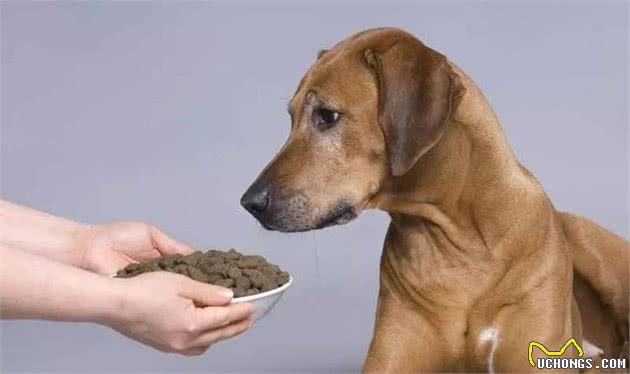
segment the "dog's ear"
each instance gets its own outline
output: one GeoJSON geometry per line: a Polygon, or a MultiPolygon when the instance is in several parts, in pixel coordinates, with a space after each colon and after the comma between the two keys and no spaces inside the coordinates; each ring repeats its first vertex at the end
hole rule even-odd
{"type": "Polygon", "coordinates": [[[417,40],[409,38],[397,42],[382,52],[370,49],[364,51],[364,60],[376,75],[379,93],[379,120],[384,132],[393,176],[404,175],[440,138],[445,130],[445,125],[460,98],[464,93],[464,89],[458,77],[448,64],[445,56],[425,46],[417,40]]]}

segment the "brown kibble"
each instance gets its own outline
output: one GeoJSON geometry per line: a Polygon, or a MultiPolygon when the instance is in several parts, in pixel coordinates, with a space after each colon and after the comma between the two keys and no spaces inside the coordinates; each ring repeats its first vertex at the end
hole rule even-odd
{"type": "Polygon", "coordinates": [[[242,297],[246,295],[246,289],[241,288],[237,287],[236,288],[232,288],[233,294],[234,292],[234,297],[242,297]]]}
{"type": "Polygon", "coordinates": [[[174,267],[174,268],[177,273],[185,275],[188,275],[188,266],[184,264],[179,264],[174,267]]]}
{"type": "Polygon", "coordinates": [[[244,275],[251,278],[253,276],[257,276],[260,272],[259,270],[255,269],[243,269],[243,271],[242,271],[244,275]]]}
{"type": "Polygon", "coordinates": [[[173,267],[175,264],[175,259],[179,256],[167,256],[162,259],[161,263],[167,268],[173,267]]]}
{"type": "Polygon", "coordinates": [[[118,271],[117,270],[116,277],[122,278],[125,278],[130,276],[130,272],[128,272],[125,268],[118,271]]]}
{"type": "Polygon", "coordinates": [[[240,258],[242,255],[234,249],[233,248],[231,249],[225,253],[225,257],[230,260],[234,260],[240,258]]]}
{"type": "Polygon", "coordinates": [[[251,287],[251,283],[250,279],[244,276],[238,276],[240,277],[236,277],[235,280],[236,287],[241,288],[244,290],[246,290],[250,288],[251,287]]]}
{"type": "Polygon", "coordinates": [[[236,266],[232,265],[228,268],[227,272],[227,276],[231,278],[235,279],[242,276],[242,271],[236,266]]]}
{"type": "Polygon", "coordinates": [[[207,264],[213,265],[214,264],[225,264],[226,262],[226,258],[222,256],[221,257],[217,256],[218,257],[213,257],[207,258],[207,264]]]}
{"type": "Polygon", "coordinates": [[[196,252],[195,252],[190,255],[182,257],[182,262],[190,266],[196,266],[203,256],[203,252],[198,251],[196,252]]]}
{"type": "Polygon", "coordinates": [[[219,274],[210,274],[212,275],[208,275],[208,279],[210,284],[216,284],[216,282],[217,282],[224,279],[224,277],[219,274]]]}
{"type": "Polygon", "coordinates": [[[189,267],[188,272],[189,276],[193,279],[201,282],[208,283],[209,281],[209,276],[205,273],[197,268],[191,267],[189,267]]]}
{"type": "Polygon", "coordinates": [[[251,269],[258,268],[260,265],[260,261],[255,258],[252,256],[243,256],[238,260],[237,265],[239,268],[244,269],[251,269]]]}
{"type": "Polygon", "coordinates": [[[261,292],[264,292],[269,291],[276,288],[276,282],[272,279],[268,278],[264,278],[262,283],[261,292]]]}
{"type": "Polygon", "coordinates": [[[273,267],[267,265],[263,265],[258,268],[259,271],[269,278],[274,279],[278,272],[272,268],[273,267]]]}
{"type": "Polygon", "coordinates": [[[120,271],[134,272],[138,270],[140,270],[141,266],[139,263],[134,263],[130,264],[125,268],[120,271]]]}
{"type": "Polygon", "coordinates": [[[249,288],[245,293],[246,296],[254,295],[260,293],[260,291],[256,288],[249,288]]]}
{"type": "Polygon", "coordinates": [[[170,256],[166,256],[168,257],[164,257],[160,263],[162,265],[167,268],[170,267],[172,267],[174,264],[174,258],[170,256]]]}
{"type": "Polygon", "coordinates": [[[224,264],[216,264],[210,266],[205,269],[206,273],[211,275],[216,274],[220,275],[224,277],[228,274],[227,273],[228,266],[224,264]]]}
{"type": "Polygon", "coordinates": [[[214,264],[208,261],[209,262],[201,262],[197,264],[197,267],[202,271],[209,275],[211,269],[214,264]]]}
{"type": "Polygon", "coordinates": [[[223,279],[216,282],[215,285],[227,288],[233,287],[235,283],[234,280],[235,279],[227,278],[225,279],[223,279]]]}
{"type": "Polygon", "coordinates": [[[275,278],[276,280],[277,285],[280,286],[288,282],[290,278],[290,275],[286,272],[281,271],[281,272],[277,274],[275,278]]]}
{"type": "Polygon", "coordinates": [[[227,251],[209,250],[205,253],[197,251],[189,255],[177,254],[158,258],[142,263],[130,264],[116,273],[116,277],[123,278],[132,277],[143,273],[155,271],[165,271],[182,274],[198,281],[232,289],[235,298],[252,295],[271,290],[288,282],[289,274],[283,271],[276,265],[268,263],[262,256],[254,255],[244,255],[233,249],[227,251]]]}
{"type": "Polygon", "coordinates": [[[246,274],[247,274],[252,283],[253,286],[257,288],[261,288],[266,278],[260,271],[253,269],[245,269],[248,270],[246,274]]]}

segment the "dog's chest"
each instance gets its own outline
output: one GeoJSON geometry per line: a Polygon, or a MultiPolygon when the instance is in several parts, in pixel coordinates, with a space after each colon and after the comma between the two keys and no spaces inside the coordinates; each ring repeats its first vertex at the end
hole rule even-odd
{"type": "Polygon", "coordinates": [[[432,303],[443,307],[461,310],[467,310],[491,287],[495,279],[495,268],[490,264],[479,261],[473,261],[460,257],[446,255],[437,251],[429,251],[414,247],[410,248],[387,248],[384,255],[387,266],[383,266],[383,270],[393,273],[395,278],[409,291],[410,295],[419,301],[432,303]],[[400,254],[406,252],[406,256],[400,254]]]}
{"type": "Polygon", "coordinates": [[[458,248],[453,245],[443,232],[420,227],[394,230],[390,228],[385,242],[382,263],[382,270],[391,272],[404,286],[422,299],[452,307],[463,308],[471,304],[488,290],[494,284],[501,273],[503,265],[494,263],[490,256],[471,253],[465,248],[458,248]]]}

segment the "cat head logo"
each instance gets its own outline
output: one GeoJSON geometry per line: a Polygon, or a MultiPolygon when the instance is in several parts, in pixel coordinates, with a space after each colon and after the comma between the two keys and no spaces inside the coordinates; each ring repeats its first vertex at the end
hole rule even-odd
{"type": "Polygon", "coordinates": [[[582,348],[573,337],[566,342],[560,350],[556,351],[551,351],[547,349],[544,345],[536,341],[532,341],[529,343],[528,354],[529,361],[532,367],[536,366],[532,356],[534,347],[537,347],[542,350],[545,355],[550,356],[562,356],[570,345],[573,345],[576,349],[578,353],[578,357],[582,357],[584,353],[582,348]]]}

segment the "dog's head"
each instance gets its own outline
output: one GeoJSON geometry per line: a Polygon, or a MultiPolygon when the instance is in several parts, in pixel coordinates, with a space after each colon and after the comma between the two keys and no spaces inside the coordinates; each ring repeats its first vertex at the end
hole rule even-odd
{"type": "Polygon", "coordinates": [[[291,232],[315,229],[348,222],[359,214],[379,191],[387,179],[405,174],[440,138],[444,132],[446,123],[463,91],[457,75],[450,68],[444,56],[425,46],[411,35],[396,29],[375,29],[356,34],[341,42],[329,50],[320,52],[318,59],[303,78],[289,104],[291,119],[291,131],[284,146],[242,197],[241,204],[268,229],[291,232]]]}

